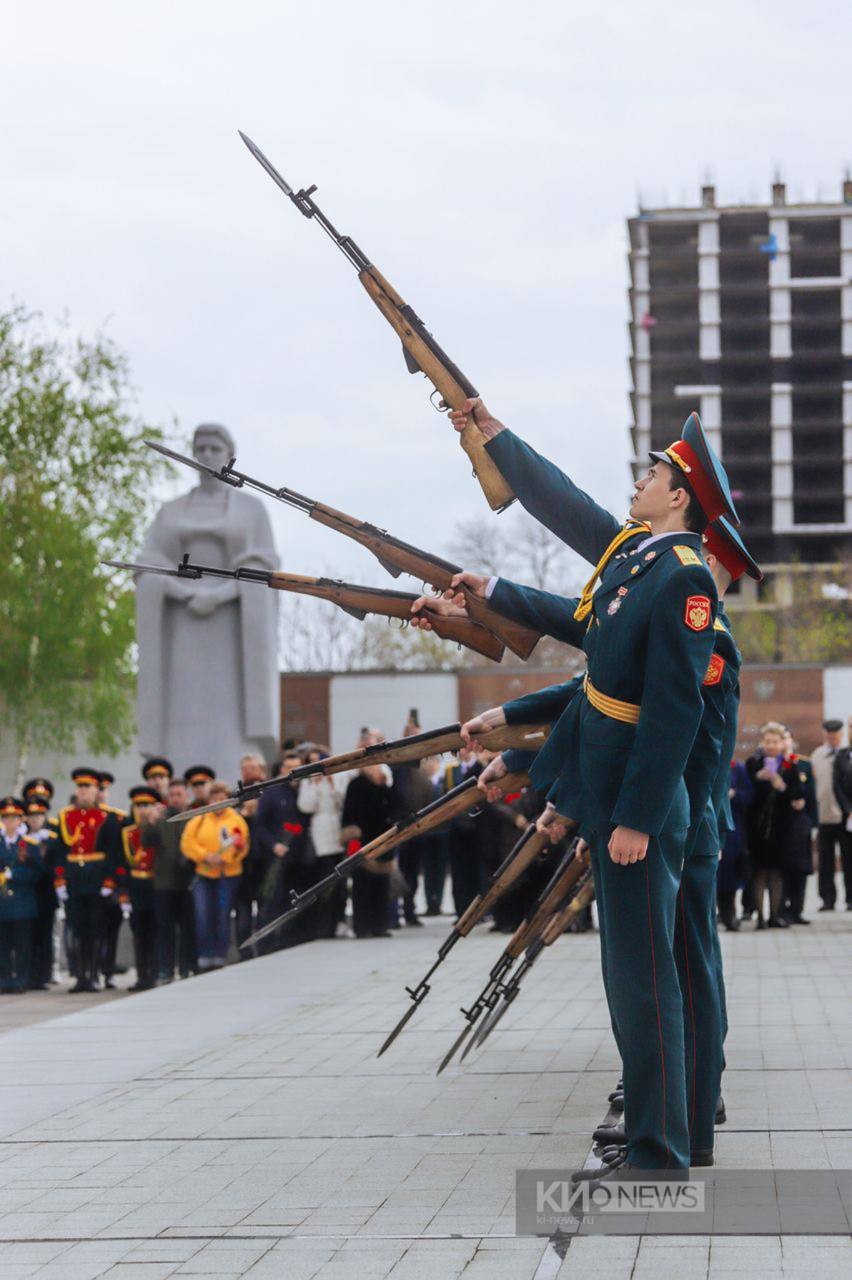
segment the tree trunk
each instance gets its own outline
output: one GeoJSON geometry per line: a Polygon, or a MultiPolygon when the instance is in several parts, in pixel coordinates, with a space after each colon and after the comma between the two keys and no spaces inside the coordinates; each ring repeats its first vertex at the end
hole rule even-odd
{"type": "Polygon", "coordinates": [[[27,722],[17,741],[16,758],[13,791],[16,796],[20,796],[24,782],[24,778],[27,767],[32,744],[32,735],[30,726],[27,722]]]}
{"type": "MultiPolygon", "coordinates": [[[[23,729],[18,738],[17,742],[16,763],[13,788],[15,796],[20,796],[21,791],[32,745],[32,731],[29,721],[25,721],[23,729]]],[[[40,641],[38,634],[34,633],[30,638],[29,653],[29,667],[27,680],[28,692],[33,691],[40,641]]],[[[39,567],[43,570],[43,565],[40,558],[39,567]]]]}

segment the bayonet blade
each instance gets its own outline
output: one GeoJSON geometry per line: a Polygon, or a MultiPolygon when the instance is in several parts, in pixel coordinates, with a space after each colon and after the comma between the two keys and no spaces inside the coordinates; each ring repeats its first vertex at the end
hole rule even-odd
{"type": "Polygon", "coordinates": [[[239,135],[250,152],[284,193],[292,199],[295,195],[294,191],[260,149],[242,130],[238,130],[239,135]]]}
{"type": "Polygon", "coordinates": [[[143,564],[122,562],[114,560],[106,560],[99,562],[103,565],[133,572],[144,572],[184,578],[201,578],[200,572],[183,569],[171,569],[159,566],[143,564]]]}
{"type": "MultiPolygon", "coordinates": [[[[242,477],[236,476],[230,471],[230,466],[218,470],[201,463],[194,459],[173,450],[155,441],[145,440],[145,445],[173,461],[176,461],[193,469],[202,474],[210,475],[235,487],[242,487],[243,483],[242,477]]],[[[236,460],[232,458],[232,463],[236,460]]]]}
{"type": "Polygon", "coordinates": [[[392,1044],[407,1024],[419,1006],[419,1001],[410,1006],[383,1043],[376,1056],[381,1057],[392,1044]]]}
{"type": "Polygon", "coordinates": [[[481,1008],[468,1024],[464,1027],[439,1065],[436,1075],[440,1075],[452,1059],[460,1046],[461,1046],[465,1039],[473,1030],[482,1011],[481,1008]]]}
{"type": "Polygon", "coordinates": [[[507,1011],[511,1006],[511,1002],[504,999],[503,1003],[495,1007],[485,1024],[483,1026],[476,1039],[476,1043],[477,1047],[483,1045],[507,1011]]]}
{"type": "Polygon", "coordinates": [[[222,810],[240,804],[239,796],[230,796],[224,800],[185,810],[172,815],[165,820],[169,823],[178,823],[185,822],[197,817],[210,813],[218,812],[222,810]]]}

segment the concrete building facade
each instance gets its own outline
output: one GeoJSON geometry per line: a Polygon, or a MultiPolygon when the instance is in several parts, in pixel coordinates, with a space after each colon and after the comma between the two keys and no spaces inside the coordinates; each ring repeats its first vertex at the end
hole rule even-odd
{"type": "MultiPolygon", "coordinates": [[[[784,183],[775,182],[768,205],[717,206],[714,187],[704,186],[699,207],[643,209],[629,221],[630,315],[634,466],[645,467],[648,449],[666,447],[689,411],[697,408],[709,436],[727,467],[745,535],[758,560],[771,571],[761,597],[768,602],[787,603],[796,571],[830,570],[852,554],[852,180],[845,180],[839,202],[789,204],[784,183]]],[[[755,601],[754,584],[746,583],[742,600],[755,601]]]]}

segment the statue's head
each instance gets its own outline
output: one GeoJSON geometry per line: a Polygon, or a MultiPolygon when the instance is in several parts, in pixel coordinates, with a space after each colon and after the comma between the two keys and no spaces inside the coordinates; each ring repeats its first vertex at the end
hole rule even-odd
{"type": "Polygon", "coordinates": [[[198,462],[217,470],[226,465],[236,453],[235,442],[230,432],[225,426],[215,423],[202,423],[196,427],[193,437],[193,455],[198,462]]]}

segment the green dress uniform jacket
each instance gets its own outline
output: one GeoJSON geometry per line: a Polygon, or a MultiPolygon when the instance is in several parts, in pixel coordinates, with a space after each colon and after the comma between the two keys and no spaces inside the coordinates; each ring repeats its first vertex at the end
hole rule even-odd
{"type": "MultiPolygon", "coordinates": [[[[730,749],[735,739],[738,655],[728,632],[714,627],[712,651],[701,679],[702,708],[692,747],[682,759],[683,786],[688,790],[688,831],[672,828],[672,810],[652,842],[645,863],[622,869],[610,863],[605,846],[606,828],[591,839],[602,943],[602,966],[615,1036],[625,1064],[626,1112],[630,1161],[646,1168],[686,1164],[691,1150],[713,1148],[713,1119],[723,1058],[721,1049],[724,1002],[715,914],[715,858],[686,855],[718,850],[719,778],[724,764],[726,797],[730,749]],[[656,1016],[659,1038],[658,1062],[641,1045],[651,1021],[644,1026],[638,1008],[651,1020],[656,1016]],[[645,925],[637,915],[630,891],[641,887],[643,866],[648,907],[645,925]],[[643,995],[638,1003],[625,988],[625,968],[633,965],[643,995]]],[[[618,523],[557,469],[509,432],[502,432],[487,447],[527,510],[588,560],[595,564],[619,529],[618,523]]],[[[545,691],[537,708],[534,695],[506,706],[507,721],[558,711],[560,695],[565,699],[567,723],[557,724],[558,739],[532,768],[533,783],[547,782],[548,755],[570,746],[566,733],[587,713],[591,738],[610,738],[611,754],[596,752],[602,772],[618,760],[631,729],[616,722],[608,731],[585,710],[586,699],[573,684],[545,691]]],[[[617,615],[629,604],[630,578],[642,580],[644,560],[639,538],[625,544],[604,570],[595,602],[593,627],[600,627],[603,606],[617,615]],[[617,605],[620,585],[627,593],[617,605]]],[[[575,816],[586,788],[578,769],[580,793],[551,788],[549,795],[561,812],[575,816]]],[[[625,770],[611,819],[647,831],[651,823],[627,819],[623,790],[630,774],[625,770]]],[[[652,734],[646,736],[646,782],[656,790],[656,753],[652,734]]],[[[618,651],[607,646],[607,653],[590,654],[590,677],[602,681],[600,660],[618,651]]],[[[513,603],[500,582],[491,599],[497,608],[513,603]]],[[[669,539],[650,543],[651,567],[669,539]]],[[[600,684],[606,696],[632,701],[625,692],[600,684]]],[[[526,597],[525,607],[539,606],[539,622],[555,613],[526,597]]],[[[668,790],[674,778],[672,749],[664,773],[668,790]]],[[[693,534],[680,541],[700,554],[700,544],[693,534]]],[[[658,741],[665,743],[666,725],[658,724],[658,741]]],[[[695,716],[695,681],[688,698],[695,716]]],[[[705,581],[698,593],[716,597],[705,581]]]]}
{"type": "Polygon", "coordinates": [[[21,836],[10,841],[0,833],[0,923],[24,920],[36,920],[38,910],[36,887],[43,873],[43,867],[39,842],[27,836],[21,836]]]}
{"type": "MultiPolygon", "coordinates": [[[[700,536],[680,531],[658,539],[646,553],[632,553],[606,566],[582,637],[588,665],[583,698],[572,698],[533,764],[531,776],[536,789],[544,792],[560,813],[588,826],[623,825],[654,836],[662,829],[679,787],[704,714],[703,683],[712,655],[716,606],[716,587],[700,555],[700,536]],[[621,756],[624,768],[616,773],[610,758],[606,770],[608,785],[601,777],[598,747],[621,756]],[[632,723],[599,709],[613,704],[620,714],[634,717],[632,723]],[[654,759],[654,787],[648,787],[647,761],[654,759]]],[[[573,615],[578,603],[501,581],[491,596],[492,604],[508,613],[507,596],[524,601],[524,609],[513,608],[512,615],[553,633],[553,611],[558,604],[567,620],[557,638],[578,637],[573,615]]],[[[708,729],[708,754],[718,755],[721,742],[721,716],[708,729]]],[[[537,695],[518,700],[529,711],[537,695]]],[[[556,705],[559,696],[551,690],[546,699],[556,705]]]]}

